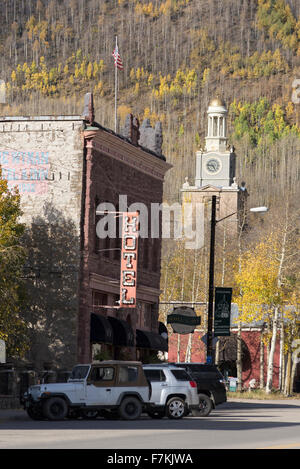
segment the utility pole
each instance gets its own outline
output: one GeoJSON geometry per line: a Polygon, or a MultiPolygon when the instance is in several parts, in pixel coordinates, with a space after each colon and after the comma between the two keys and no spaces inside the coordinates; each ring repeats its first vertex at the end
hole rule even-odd
{"type": "Polygon", "coordinates": [[[206,359],[207,363],[213,363],[213,313],[214,291],[214,269],[215,247],[215,238],[216,216],[216,197],[214,194],[212,197],[211,224],[210,243],[209,275],[209,291],[208,304],[207,327],[207,354],[206,359]]]}

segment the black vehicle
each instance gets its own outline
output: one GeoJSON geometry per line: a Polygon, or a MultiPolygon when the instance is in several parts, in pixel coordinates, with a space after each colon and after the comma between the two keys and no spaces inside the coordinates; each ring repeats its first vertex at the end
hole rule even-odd
{"type": "Polygon", "coordinates": [[[218,405],[227,401],[226,386],[224,377],[215,365],[199,363],[175,363],[176,366],[183,368],[189,373],[192,378],[197,384],[197,388],[199,396],[199,411],[192,413],[196,416],[208,416],[212,410],[218,405]]]}

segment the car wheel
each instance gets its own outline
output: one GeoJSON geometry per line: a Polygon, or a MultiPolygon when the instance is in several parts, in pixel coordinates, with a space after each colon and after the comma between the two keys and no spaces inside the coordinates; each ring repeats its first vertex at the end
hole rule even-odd
{"type": "Polygon", "coordinates": [[[122,402],[119,408],[119,413],[120,417],[126,420],[134,420],[139,418],[142,412],[142,407],[141,403],[137,398],[133,397],[125,397],[122,402]]]}
{"type": "Polygon", "coordinates": [[[83,409],[82,411],[81,409],[81,414],[82,418],[89,420],[93,420],[97,418],[99,416],[99,412],[97,410],[87,409],[83,409]]]}
{"type": "Polygon", "coordinates": [[[212,409],[213,405],[211,400],[207,395],[203,394],[199,394],[199,411],[196,411],[197,415],[197,416],[204,417],[208,416],[210,413],[212,409]]]}
{"type": "Polygon", "coordinates": [[[62,420],[67,416],[68,412],[68,406],[66,402],[63,398],[58,397],[54,397],[46,400],[43,407],[43,412],[44,416],[50,420],[62,420]]]}
{"type": "Polygon", "coordinates": [[[43,420],[44,418],[43,412],[42,411],[40,407],[34,406],[32,406],[26,409],[26,410],[29,417],[33,420],[43,420]]]}
{"type": "Polygon", "coordinates": [[[173,397],[167,402],[166,409],[166,413],[169,419],[180,419],[185,416],[186,408],[184,400],[178,397],[173,397]]]}
{"type": "Polygon", "coordinates": [[[165,414],[165,412],[163,411],[148,411],[148,416],[152,418],[153,419],[160,419],[164,418],[165,414]]]}

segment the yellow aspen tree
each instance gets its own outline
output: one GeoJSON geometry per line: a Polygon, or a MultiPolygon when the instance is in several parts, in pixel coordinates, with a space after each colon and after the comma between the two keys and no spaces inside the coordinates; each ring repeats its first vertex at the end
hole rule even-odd
{"type": "Polygon", "coordinates": [[[77,64],[75,64],[75,71],[74,75],[76,79],[78,79],[80,75],[80,72],[77,64]]]}
{"type": "Polygon", "coordinates": [[[268,323],[271,334],[271,338],[267,372],[266,392],[270,393],[272,389],[275,347],[281,320],[284,314],[285,306],[292,301],[295,284],[294,273],[295,269],[292,263],[297,257],[298,249],[295,245],[295,221],[291,215],[291,210],[288,200],[285,205],[283,218],[274,225],[270,235],[243,254],[240,259],[241,267],[235,278],[240,293],[235,298],[241,312],[239,320],[248,323],[252,321],[262,320],[268,323]]]}
{"type": "Polygon", "coordinates": [[[0,275],[0,287],[2,300],[0,304],[0,338],[6,342],[6,346],[9,356],[14,357],[22,357],[28,348],[27,325],[22,318],[22,310],[25,306],[21,296],[24,295],[23,274],[23,268],[26,257],[26,252],[21,243],[21,238],[24,234],[25,226],[19,222],[22,214],[20,206],[20,196],[17,191],[10,191],[6,180],[2,177],[2,173],[0,168],[0,275]]]}
{"type": "Polygon", "coordinates": [[[135,82],[133,81],[135,81],[135,70],[136,69],[132,68],[131,67],[130,76],[131,81],[135,82]]]}
{"type": "Polygon", "coordinates": [[[87,67],[86,75],[88,80],[91,80],[93,73],[93,66],[91,62],[90,61],[87,67]]]}
{"type": "Polygon", "coordinates": [[[93,64],[93,76],[95,79],[98,75],[99,70],[98,63],[95,61],[93,64]]]}
{"type": "Polygon", "coordinates": [[[203,73],[202,82],[204,84],[208,81],[210,72],[210,68],[205,68],[203,73]]]}

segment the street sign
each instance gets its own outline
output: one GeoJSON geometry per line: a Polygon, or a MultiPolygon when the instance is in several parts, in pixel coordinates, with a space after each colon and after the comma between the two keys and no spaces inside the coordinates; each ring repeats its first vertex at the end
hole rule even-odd
{"type": "Polygon", "coordinates": [[[214,336],[230,336],[230,322],[231,308],[232,288],[216,287],[215,290],[215,300],[214,323],[214,336]]]}
{"type": "Polygon", "coordinates": [[[194,332],[196,326],[201,324],[201,317],[197,315],[194,309],[186,306],[182,306],[173,309],[173,313],[169,314],[167,318],[167,323],[171,325],[175,333],[184,334],[188,334],[194,332]]]}

